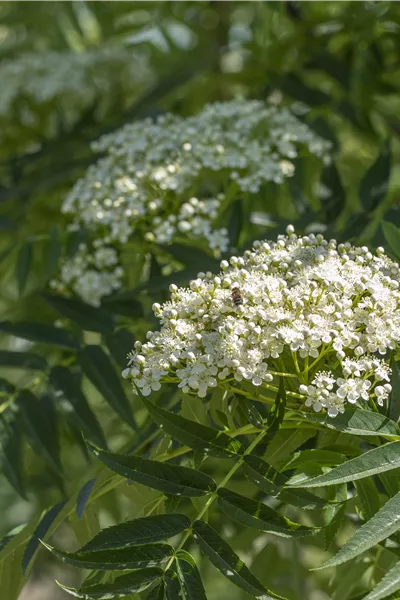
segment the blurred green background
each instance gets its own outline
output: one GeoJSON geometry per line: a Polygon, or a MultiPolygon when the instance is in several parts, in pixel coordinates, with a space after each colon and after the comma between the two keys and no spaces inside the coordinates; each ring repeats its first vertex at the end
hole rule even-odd
{"type": "MultiPolygon", "coordinates": [[[[109,406],[115,390],[104,391],[104,383],[81,372],[74,348],[60,346],[59,341],[39,340],[35,324],[60,324],[86,345],[101,345],[117,378],[124,365],[124,357],[134,341],[155,325],[151,304],[166,298],[170,281],[186,282],[207,264],[218,269],[213,257],[199,250],[165,250],[165,262],[175,273],[171,276],[150,256],[150,271],[137,274],[137,256],[127,256],[132,266],[124,294],[95,311],[75,306],[75,312],[46,302],[43,295],[61,260],[79,243],[79,232],[68,233],[60,207],[69,188],[96,158],[90,150],[90,142],[132,120],[159,115],[169,111],[185,116],[198,112],[206,103],[240,97],[259,99],[275,98],[292,107],[300,119],[333,144],[333,166],[324,169],[298,161],[295,177],[282,189],[271,186],[268,194],[258,197],[252,221],[244,208],[230,215],[229,228],[236,248],[247,248],[253,239],[273,238],[292,221],[301,232],[317,227],[328,235],[373,246],[389,244],[389,254],[400,255],[398,196],[400,188],[400,7],[398,2],[232,2],[228,1],[190,2],[4,2],[0,3],[0,413],[1,419],[0,536],[40,515],[47,508],[74,495],[99,470],[88,457],[81,436],[83,403],[88,402],[112,448],[130,447],[140,442],[141,431],[134,433],[109,406]],[[74,56],[73,71],[88,57],[88,66],[78,87],[69,84],[68,70],[62,71],[63,56],[74,56]],[[59,366],[70,369],[73,390],[49,385],[48,369],[59,366]],[[34,391],[37,406],[21,398],[20,389],[34,391]],[[328,201],[322,201],[315,182],[332,190],[328,201]],[[6,325],[9,321],[25,323],[22,334],[6,325]],[[115,64],[102,60],[103,53],[115,52],[115,64]],[[95,322],[88,332],[81,324],[90,316],[95,322]],[[29,338],[26,322],[34,325],[29,338]]],[[[255,574],[293,599],[344,600],[362,584],[363,564],[358,575],[343,573],[342,585],[333,590],[325,573],[308,574],[308,569],[323,550],[317,541],[267,543],[268,537],[236,530],[220,519],[219,528],[251,563],[255,574]]],[[[150,492],[124,484],[88,506],[82,523],[75,517],[56,531],[66,545],[97,531],[102,526],[140,514],[152,497],[150,492]]],[[[53,600],[64,597],[53,582],[62,568],[41,551],[20,600],[53,600]]],[[[22,536],[22,541],[1,557],[0,590],[4,600],[16,599],[23,585],[20,563],[30,537],[22,536]]],[[[206,562],[202,567],[210,600],[244,600],[249,596],[227,583],[206,562]]],[[[148,426],[137,401],[132,402],[133,409],[142,430],[148,426]]],[[[36,547],[28,552],[29,572],[36,547]]],[[[77,583],[75,570],[68,581],[77,583]]]]}

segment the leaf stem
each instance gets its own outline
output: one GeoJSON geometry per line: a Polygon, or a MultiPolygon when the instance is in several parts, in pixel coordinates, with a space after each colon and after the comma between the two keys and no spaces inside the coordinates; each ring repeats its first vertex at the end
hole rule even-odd
{"type": "MultiPolygon", "coordinates": [[[[201,519],[213,503],[218,495],[218,490],[226,485],[242,464],[244,457],[251,453],[268,432],[268,430],[263,430],[253,441],[230,470],[222,481],[218,485],[216,489],[212,494],[203,507],[192,521],[191,527],[186,532],[181,541],[175,550],[175,554],[182,549],[184,545],[192,534],[192,528],[194,522],[201,519]]],[[[169,569],[176,556],[172,556],[166,566],[165,571],[169,569]]]]}

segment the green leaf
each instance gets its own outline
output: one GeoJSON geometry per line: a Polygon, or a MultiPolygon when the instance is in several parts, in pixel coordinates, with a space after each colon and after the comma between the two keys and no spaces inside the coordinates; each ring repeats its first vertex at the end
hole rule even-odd
{"type": "Polygon", "coordinates": [[[297,448],[301,446],[311,438],[315,436],[315,430],[308,428],[297,428],[293,429],[280,429],[276,434],[272,440],[268,443],[265,455],[266,460],[272,465],[277,468],[288,459],[286,458],[291,455],[297,448]]]}
{"type": "Polygon", "coordinates": [[[366,521],[372,518],[377,513],[381,506],[378,491],[373,478],[359,480],[354,483],[357,493],[356,501],[363,519],[366,521]]]}
{"type": "Polygon", "coordinates": [[[98,421],[95,415],[92,411],[82,391],[77,378],[68,368],[61,366],[55,366],[50,373],[50,381],[52,386],[63,394],[64,400],[72,411],[79,424],[82,431],[97,444],[106,445],[104,434],[98,421]]]}
{"type": "Polygon", "coordinates": [[[101,570],[126,570],[137,569],[156,566],[168,560],[174,553],[174,548],[166,544],[149,544],[142,546],[121,548],[93,550],[79,551],[72,553],[62,551],[42,542],[43,545],[54,555],[65,563],[81,568],[101,570]]]}
{"type": "Polygon", "coordinates": [[[384,236],[390,248],[396,257],[400,259],[400,228],[390,222],[386,221],[382,221],[381,225],[384,236]]]}
{"type": "Polygon", "coordinates": [[[391,421],[388,417],[365,409],[346,409],[344,413],[339,413],[336,417],[332,418],[327,415],[297,411],[292,411],[299,414],[307,420],[323,425],[330,429],[354,435],[365,436],[373,436],[380,435],[387,438],[399,438],[399,430],[395,422],[391,421]]]}
{"type": "Polygon", "coordinates": [[[25,498],[24,484],[22,474],[21,447],[21,435],[17,430],[15,422],[9,423],[0,413],[0,466],[3,474],[21,497],[25,498]]]}
{"type": "Polygon", "coordinates": [[[165,579],[165,584],[166,600],[176,600],[182,598],[182,591],[177,571],[175,569],[175,562],[174,566],[168,570],[165,579]]]}
{"type": "Polygon", "coordinates": [[[371,592],[364,597],[363,600],[380,600],[384,598],[393,593],[397,592],[400,588],[400,560],[389,570],[371,592]]]}
{"type": "Polygon", "coordinates": [[[373,211],[383,200],[388,193],[391,165],[391,160],[390,141],[386,140],[376,160],[366,172],[360,184],[359,193],[360,200],[363,207],[367,212],[373,211]]]}
{"type": "Polygon", "coordinates": [[[126,329],[119,329],[114,332],[105,336],[104,340],[111,355],[121,369],[125,369],[128,361],[127,356],[134,346],[135,338],[133,334],[126,329]]]}
{"type": "Polygon", "coordinates": [[[187,516],[180,514],[163,514],[139,518],[106,528],[100,532],[79,551],[83,553],[87,551],[128,547],[151,543],[165,540],[175,536],[184,531],[190,527],[190,520],[187,516]]]}
{"type": "Polygon", "coordinates": [[[59,447],[57,434],[49,417],[46,407],[41,398],[36,397],[33,393],[28,390],[20,390],[17,400],[20,411],[22,426],[33,446],[43,458],[54,470],[58,475],[62,470],[59,455],[59,447]]]}
{"type": "Polygon", "coordinates": [[[242,467],[244,474],[251,482],[268,495],[276,498],[285,503],[305,509],[313,510],[322,508],[326,505],[326,501],[313,494],[303,490],[297,490],[284,489],[288,483],[289,479],[266,462],[260,458],[252,455],[244,457],[244,463],[242,467]]]}
{"type": "Polygon", "coordinates": [[[165,410],[152,403],[140,394],[142,401],[157,424],[161,426],[175,439],[179,441],[183,444],[195,450],[207,452],[207,454],[221,458],[231,458],[240,454],[244,451],[241,443],[223,432],[185,418],[181,416],[165,410]]]}
{"type": "Polygon", "coordinates": [[[126,596],[131,594],[140,592],[146,589],[154,582],[162,577],[163,571],[158,568],[154,567],[133,572],[116,578],[113,582],[109,582],[93,585],[83,584],[80,589],[72,588],[63,585],[57,582],[60,587],[67,592],[76,597],[85,599],[113,600],[117,595],[126,596]]]}
{"type": "Polygon", "coordinates": [[[64,317],[73,321],[79,325],[83,330],[92,331],[104,334],[112,332],[115,326],[113,317],[109,312],[104,309],[88,305],[76,299],[53,295],[43,294],[42,297],[51,307],[64,317]]]}
{"type": "Polygon", "coordinates": [[[118,376],[109,357],[100,346],[94,345],[87,345],[79,354],[79,361],[85,374],[97,389],[103,397],[119,416],[133,428],[136,429],[136,424],[133,418],[128,399],[122,386],[121,380],[118,376]]]}
{"type": "Polygon", "coordinates": [[[400,441],[388,443],[379,447],[371,449],[360,456],[351,459],[328,472],[297,484],[288,484],[292,487],[318,487],[338,484],[361,479],[400,467],[400,441]]]}
{"type": "Polygon", "coordinates": [[[45,257],[43,273],[43,280],[46,284],[55,271],[59,263],[61,252],[61,246],[59,238],[59,233],[57,227],[53,226],[50,231],[49,239],[45,247],[45,257]]]}
{"type": "Polygon", "coordinates": [[[309,463],[318,464],[322,466],[335,466],[344,462],[347,460],[346,456],[335,451],[316,449],[312,449],[310,450],[305,450],[295,453],[282,468],[282,471],[301,468],[309,463]]]}
{"type": "Polygon", "coordinates": [[[165,586],[163,582],[162,583],[153,588],[150,592],[146,599],[147,600],[164,600],[165,598],[165,586]]]}
{"type": "Polygon", "coordinates": [[[212,563],[224,576],[251,595],[260,600],[271,600],[271,598],[282,598],[265,589],[263,585],[255,578],[247,567],[232,549],[229,544],[222,539],[216,531],[203,521],[195,521],[193,528],[193,536],[201,551],[209,558],[212,563]]]}
{"type": "Polygon", "coordinates": [[[0,350],[0,366],[2,366],[32,370],[46,371],[47,365],[45,358],[37,354],[30,352],[16,352],[5,350],[0,350]]]}
{"type": "Polygon", "coordinates": [[[335,538],[340,528],[344,518],[346,509],[345,502],[347,499],[347,486],[344,484],[329,488],[329,498],[332,502],[324,508],[323,520],[324,524],[323,532],[325,543],[325,550],[328,550],[335,538]]]}
{"type": "Polygon", "coordinates": [[[52,507],[44,513],[37,526],[26,547],[22,560],[22,571],[24,575],[26,575],[39,548],[41,539],[45,536],[52,524],[66,504],[67,500],[63,500],[52,507]]]}
{"type": "Polygon", "coordinates": [[[83,520],[82,519],[84,515],[85,508],[89,500],[91,493],[96,482],[96,477],[89,480],[82,486],[77,494],[76,501],[76,514],[79,520],[83,520]]]}
{"type": "Polygon", "coordinates": [[[389,415],[392,420],[396,422],[399,420],[400,416],[400,370],[398,364],[392,356],[391,364],[392,374],[391,378],[391,382],[392,390],[390,396],[389,415]]]}
{"type": "Polygon", "coordinates": [[[4,321],[0,323],[0,330],[14,336],[27,340],[39,343],[57,346],[58,347],[70,349],[75,349],[79,347],[79,343],[67,330],[52,326],[47,324],[23,321],[17,322],[4,321]]]}
{"type": "Polygon", "coordinates": [[[176,465],[165,464],[136,456],[131,456],[111,453],[88,444],[92,452],[107,466],[112,470],[127,478],[152,488],[160,490],[167,494],[191,497],[202,496],[216,490],[216,484],[213,479],[207,475],[189,468],[176,465]]]}
{"type": "Polygon", "coordinates": [[[400,492],[392,498],[368,521],[359,528],[354,535],[339,551],[336,555],[320,567],[318,569],[339,565],[352,559],[378,544],[385,539],[397,531],[400,527],[400,492]]]}
{"type": "Polygon", "coordinates": [[[182,587],[184,591],[185,600],[207,600],[206,594],[204,588],[199,571],[193,558],[189,553],[183,550],[177,552],[176,559],[177,557],[176,563],[178,576],[182,587]]]}
{"type": "Polygon", "coordinates": [[[244,416],[246,420],[256,428],[261,430],[265,428],[262,417],[254,405],[254,403],[244,397],[236,395],[238,405],[244,416]]]}
{"type": "Polygon", "coordinates": [[[18,256],[16,268],[16,274],[18,285],[18,290],[20,297],[25,290],[32,262],[32,256],[33,244],[32,240],[29,240],[24,243],[19,251],[18,256]]]}
{"type": "Polygon", "coordinates": [[[225,488],[218,488],[218,503],[220,508],[226,515],[242,525],[279,536],[289,538],[300,537],[314,533],[318,530],[295,523],[284,517],[266,505],[236,493],[225,488]]]}
{"type": "Polygon", "coordinates": [[[326,222],[329,223],[337,219],[345,207],[346,201],[346,195],[337,169],[334,163],[332,163],[324,167],[321,183],[325,187],[330,191],[328,198],[323,198],[322,203],[322,207],[325,214],[326,222]]]}

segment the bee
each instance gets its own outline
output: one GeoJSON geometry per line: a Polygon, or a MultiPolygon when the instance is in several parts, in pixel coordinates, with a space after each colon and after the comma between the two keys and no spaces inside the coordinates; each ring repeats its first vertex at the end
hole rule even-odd
{"type": "Polygon", "coordinates": [[[232,301],[235,307],[238,307],[243,304],[243,298],[240,290],[239,287],[235,286],[231,291],[232,299],[232,301]]]}

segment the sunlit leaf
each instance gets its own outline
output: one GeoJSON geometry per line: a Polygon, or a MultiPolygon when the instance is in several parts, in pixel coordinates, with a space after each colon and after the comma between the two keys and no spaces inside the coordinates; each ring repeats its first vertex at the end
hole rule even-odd
{"type": "Polygon", "coordinates": [[[340,413],[334,418],[327,415],[314,413],[306,413],[299,411],[294,411],[309,421],[323,425],[328,428],[358,436],[373,436],[380,435],[388,438],[399,437],[399,430],[395,422],[381,414],[364,409],[346,409],[344,413],[340,413]]]}
{"type": "Polygon", "coordinates": [[[319,569],[335,566],[348,561],[376,545],[400,529],[400,492],[392,498],[368,521],[359,528],[353,536],[340,549],[336,555],[321,566],[319,569]]]}
{"type": "Polygon", "coordinates": [[[311,479],[292,485],[292,487],[317,487],[338,484],[361,479],[400,467],[400,441],[392,442],[370,450],[361,455],[349,460],[343,464],[339,465],[328,472],[311,479]]]}
{"type": "Polygon", "coordinates": [[[364,597],[363,600],[380,600],[388,596],[393,593],[397,592],[400,588],[400,560],[389,570],[371,592],[364,597]]]}

